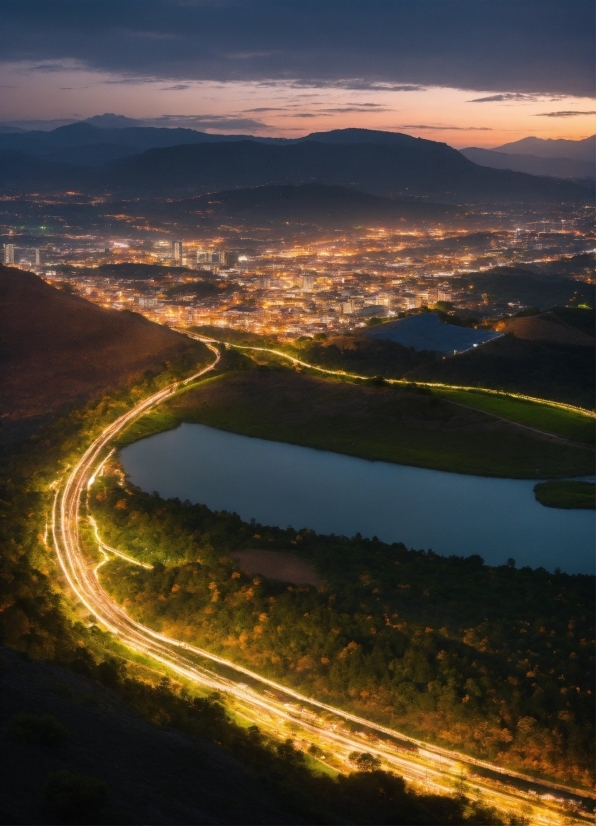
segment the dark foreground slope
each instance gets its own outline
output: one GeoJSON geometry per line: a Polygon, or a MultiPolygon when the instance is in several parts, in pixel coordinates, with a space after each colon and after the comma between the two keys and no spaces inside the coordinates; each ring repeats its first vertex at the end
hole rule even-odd
{"type": "Polygon", "coordinates": [[[17,422],[24,433],[37,421],[42,421],[74,404],[82,403],[139,380],[148,371],[157,372],[174,363],[195,361],[206,358],[205,348],[166,328],[153,323],[136,314],[105,309],[52,287],[35,275],[12,268],[0,267],[0,315],[2,319],[0,345],[0,382],[2,397],[1,409],[4,434],[14,432],[17,422]]]}
{"type": "Polygon", "coordinates": [[[192,737],[143,720],[109,689],[73,671],[25,658],[4,648],[0,656],[0,690],[2,697],[0,716],[0,770],[2,777],[0,792],[0,823],[41,823],[72,822],[64,808],[56,811],[55,803],[45,798],[44,789],[51,774],[60,771],[86,775],[108,786],[106,807],[91,801],[77,812],[76,822],[173,824],[178,823],[298,823],[300,817],[262,782],[256,782],[247,769],[214,744],[200,737],[192,737]],[[51,715],[64,729],[53,743],[32,731],[29,738],[14,736],[15,715],[51,715]]]}

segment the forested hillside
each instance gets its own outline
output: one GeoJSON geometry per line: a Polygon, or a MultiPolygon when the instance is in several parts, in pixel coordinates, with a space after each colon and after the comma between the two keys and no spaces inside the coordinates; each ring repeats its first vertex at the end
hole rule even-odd
{"type": "Polygon", "coordinates": [[[163,500],[118,483],[119,472],[106,477],[93,493],[92,508],[107,542],[155,565],[151,572],[116,560],[103,568],[102,582],[131,615],[171,636],[193,642],[336,705],[343,706],[407,732],[518,769],[590,785],[593,742],[593,577],[569,575],[525,568],[516,571],[514,561],[497,569],[485,566],[480,556],[448,558],[374,540],[317,535],[308,530],[299,532],[244,523],[237,516],[212,512],[204,506],[163,500]],[[294,585],[243,574],[229,553],[242,548],[289,550],[312,562],[323,579],[321,588],[294,585]]]}

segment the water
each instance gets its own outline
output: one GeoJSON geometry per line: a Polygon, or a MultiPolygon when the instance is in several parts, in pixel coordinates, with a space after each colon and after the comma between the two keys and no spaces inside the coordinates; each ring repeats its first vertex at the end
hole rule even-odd
{"type": "Polygon", "coordinates": [[[519,566],[541,567],[575,573],[594,573],[595,520],[593,511],[549,509],[536,502],[533,493],[534,481],[485,478],[365,460],[328,452],[233,434],[196,424],[183,424],[176,429],[137,442],[121,450],[121,460],[132,482],[146,491],[206,504],[210,509],[236,511],[243,519],[283,527],[308,527],[322,533],[375,535],[385,542],[400,541],[413,548],[431,549],[440,554],[481,555],[489,565],[502,565],[512,556],[519,566]]]}

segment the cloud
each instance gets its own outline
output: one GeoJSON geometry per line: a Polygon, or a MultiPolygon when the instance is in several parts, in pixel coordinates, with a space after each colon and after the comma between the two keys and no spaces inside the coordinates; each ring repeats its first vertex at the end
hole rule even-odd
{"type": "Polygon", "coordinates": [[[88,0],[84,3],[67,0],[1,0],[2,62],[36,62],[34,71],[53,72],[69,62],[124,78],[140,78],[183,83],[199,80],[276,82],[296,86],[413,92],[436,85],[499,94],[591,96],[594,87],[593,66],[594,7],[592,0],[574,0],[571,8],[560,0],[501,0],[492,3],[475,0],[219,0],[88,0]]]}
{"type": "Polygon", "coordinates": [[[258,129],[262,130],[272,128],[261,121],[250,118],[231,116],[224,116],[209,114],[202,115],[163,115],[157,118],[145,119],[138,125],[165,127],[182,127],[201,130],[208,129],[228,131],[258,129]]]}
{"type": "Polygon", "coordinates": [[[393,112],[397,110],[377,104],[359,104],[340,107],[321,108],[312,113],[298,113],[291,111],[291,109],[284,110],[287,117],[315,117],[329,115],[350,113],[377,112],[393,112]]]}
{"type": "Polygon", "coordinates": [[[163,87],[163,91],[182,91],[192,87],[191,86],[190,84],[186,84],[182,83],[181,84],[177,84],[172,86],[167,87],[163,87]]]}
{"type": "Polygon", "coordinates": [[[263,107],[257,107],[243,110],[244,113],[257,113],[274,112],[285,111],[285,107],[269,107],[265,106],[263,107]]]}
{"type": "Polygon", "coordinates": [[[340,80],[318,79],[294,80],[292,84],[293,88],[332,88],[359,91],[378,91],[401,92],[412,92],[425,91],[426,87],[421,85],[413,84],[396,84],[388,82],[370,81],[360,78],[353,78],[340,80]]]}
{"type": "Polygon", "coordinates": [[[534,101],[539,98],[535,95],[531,95],[517,92],[515,93],[502,93],[484,97],[473,99],[467,102],[479,103],[488,102],[517,101],[534,101]]]}
{"type": "Polygon", "coordinates": [[[544,113],[538,113],[534,116],[544,117],[559,118],[567,118],[577,116],[595,115],[596,111],[582,111],[562,110],[564,111],[559,111],[544,113]]]}
{"type": "Polygon", "coordinates": [[[397,128],[410,129],[439,131],[445,130],[470,131],[493,131],[491,127],[467,127],[447,125],[430,125],[420,124],[416,125],[410,124],[406,124],[397,128]]]}

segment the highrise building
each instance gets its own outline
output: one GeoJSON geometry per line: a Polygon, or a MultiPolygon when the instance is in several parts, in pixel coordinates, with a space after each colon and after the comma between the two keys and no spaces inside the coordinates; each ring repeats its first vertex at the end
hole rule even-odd
{"type": "Polygon", "coordinates": [[[41,250],[38,248],[34,248],[33,253],[34,251],[34,262],[35,266],[40,266],[41,264],[41,250]]]}
{"type": "Polygon", "coordinates": [[[315,276],[309,275],[303,275],[301,278],[301,287],[302,291],[307,292],[313,292],[315,280],[315,276]]]}
{"type": "Polygon", "coordinates": [[[173,258],[176,263],[181,263],[183,255],[183,246],[182,241],[173,241],[173,258]]]}
{"type": "Polygon", "coordinates": [[[4,264],[15,264],[15,244],[5,244],[4,247],[4,259],[3,257],[4,264]]]}

